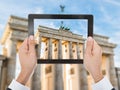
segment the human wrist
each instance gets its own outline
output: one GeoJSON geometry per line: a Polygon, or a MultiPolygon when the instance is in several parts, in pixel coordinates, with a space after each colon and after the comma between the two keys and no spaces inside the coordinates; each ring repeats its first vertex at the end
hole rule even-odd
{"type": "Polygon", "coordinates": [[[17,79],[15,80],[18,82],[24,85],[26,84],[29,79],[31,75],[31,72],[27,72],[29,71],[25,72],[27,71],[21,71],[17,79]]]}
{"type": "Polygon", "coordinates": [[[103,75],[102,72],[94,72],[96,73],[92,74],[92,76],[94,80],[95,84],[96,83],[103,79],[103,75]]]}

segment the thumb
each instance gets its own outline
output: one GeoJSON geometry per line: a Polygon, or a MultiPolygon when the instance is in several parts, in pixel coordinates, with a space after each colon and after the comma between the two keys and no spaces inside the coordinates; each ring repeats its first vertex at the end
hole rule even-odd
{"type": "Polygon", "coordinates": [[[30,35],[29,40],[29,51],[35,51],[35,43],[34,36],[32,35],[30,35]]]}
{"type": "Polygon", "coordinates": [[[92,37],[88,37],[86,47],[86,53],[92,54],[93,47],[94,43],[94,41],[92,37]]]}

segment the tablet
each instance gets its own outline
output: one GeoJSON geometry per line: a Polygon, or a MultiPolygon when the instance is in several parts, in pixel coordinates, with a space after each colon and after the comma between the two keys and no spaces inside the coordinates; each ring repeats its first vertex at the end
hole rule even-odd
{"type": "MultiPolygon", "coordinates": [[[[29,14],[28,17],[28,36],[33,35],[34,35],[34,23],[35,19],[43,19],[47,20],[52,19],[57,20],[61,19],[61,20],[65,19],[66,20],[70,19],[71,20],[87,20],[87,37],[89,36],[93,37],[93,15],[85,14],[84,15],[80,14],[29,14]]],[[[38,59],[37,62],[39,64],[83,64],[83,59],[38,59]]]]}

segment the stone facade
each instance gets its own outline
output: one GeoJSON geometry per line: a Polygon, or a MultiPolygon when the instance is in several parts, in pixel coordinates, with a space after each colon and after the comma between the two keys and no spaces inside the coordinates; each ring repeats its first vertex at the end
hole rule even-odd
{"type": "MultiPolygon", "coordinates": [[[[86,71],[83,65],[73,64],[65,64],[67,65],[59,64],[50,64],[44,65],[46,64],[41,65],[39,64],[36,69],[31,80],[28,82],[28,86],[33,90],[91,90],[91,84],[93,81],[90,76],[86,71]]],[[[38,43],[37,50],[36,48],[38,58],[47,59],[83,59],[84,48],[85,38],[82,37],[82,35],[78,35],[73,33],[69,31],[61,30],[54,29],[49,27],[39,26],[35,36],[37,39],[37,45],[38,43]],[[42,52],[41,53],[41,49],[43,48],[42,52]]],[[[10,16],[10,17],[6,26],[5,31],[1,40],[1,44],[4,45],[3,52],[4,56],[0,56],[0,85],[1,90],[5,90],[5,89],[10,83],[15,76],[16,64],[16,54],[19,48],[19,47],[23,41],[28,35],[28,21],[27,19],[14,16],[10,16]]],[[[109,38],[105,36],[98,35],[94,35],[94,38],[102,48],[103,52],[103,57],[102,55],[103,62],[102,66],[103,74],[107,76],[110,80],[115,88],[118,90],[120,84],[119,81],[120,77],[118,69],[115,69],[114,64],[114,53],[113,51],[116,46],[115,44],[109,42],[109,38]]]]}
{"type": "Polygon", "coordinates": [[[117,77],[118,81],[117,79],[118,83],[118,89],[120,89],[120,68],[116,68],[116,73],[117,77]]]}

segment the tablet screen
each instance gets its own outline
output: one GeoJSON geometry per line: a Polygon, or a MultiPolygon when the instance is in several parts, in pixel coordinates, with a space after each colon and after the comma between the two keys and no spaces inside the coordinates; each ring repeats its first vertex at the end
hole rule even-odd
{"type": "Polygon", "coordinates": [[[74,64],[83,63],[84,43],[86,37],[89,36],[93,36],[93,16],[91,15],[73,15],[64,14],[66,15],[58,14],[30,14],[28,17],[28,31],[29,35],[35,35],[36,37],[36,38],[40,39],[40,42],[38,44],[40,47],[39,53],[40,55],[38,61],[39,64],[46,63],[44,64],[48,63],[55,64],[59,63],[66,64],[74,64]]]}

